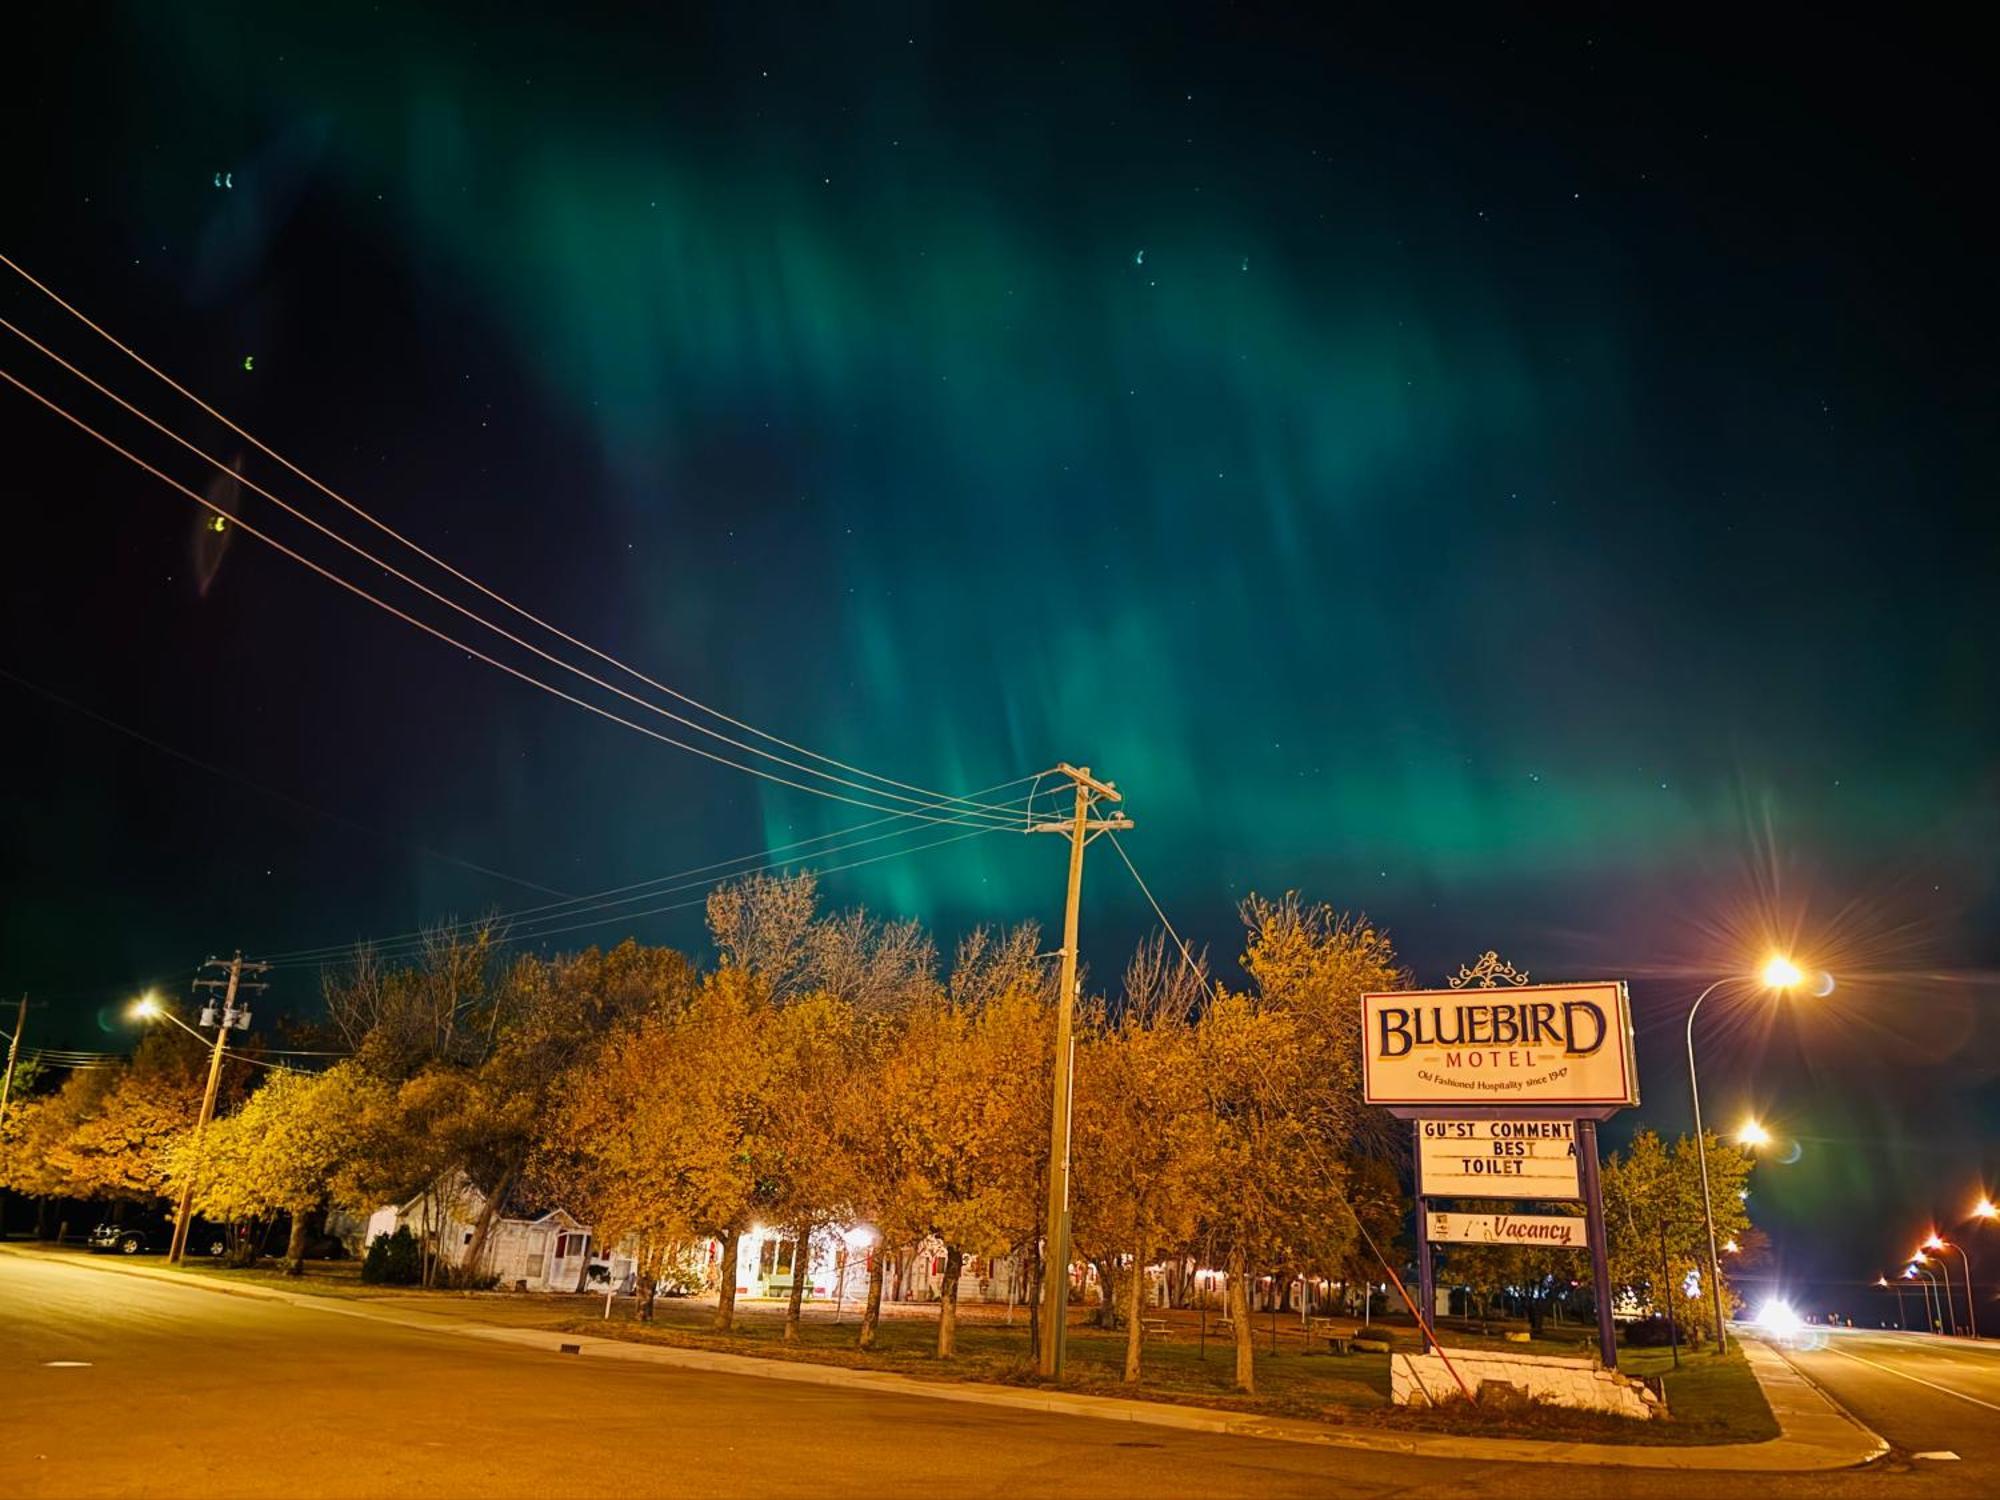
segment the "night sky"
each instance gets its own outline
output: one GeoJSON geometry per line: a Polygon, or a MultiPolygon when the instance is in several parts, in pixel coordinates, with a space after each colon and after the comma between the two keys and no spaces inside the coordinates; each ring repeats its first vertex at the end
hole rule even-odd
{"type": "MultiPolygon", "coordinates": [[[[1726,993],[1703,1008],[1704,1092],[1724,1124],[1757,1107],[1797,1159],[1759,1172],[1756,1204],[1788,1284],[1869,1277],[2000,1173],[1996,453],[1990,84],[1956,35],[1563,19],[1397,7],[1346,20],[966,7],[612,12],[572,3],[538,16],[350,6],[63,6],[28,20],[10,93],[3,252],[301,467],[516,603],[680,690],[789,741],[920,786],[970,791],[1070,760],[1118,780],[1137,826],[1124,843],[1171,917],[1234,973],[1236,900],[1292,887],[1386,922],[1418,978],[1432,984],[1491,946],[1539,978],[1631,978],[1649,1123],[1687,1126],[1680,1019],[1697,988],[1786,940],[1840,983],[1832,998],[1795,1007],[1726,993]]],[[[117,1000],[233,947],[270,954],[607,889],[878,817],[702,762],[485,668],[277,556],[3,387],[5,908],[0,986],[49,998],[31,1024],[69,1046],[129,1046],[117,1000]]],[[[999,834],[827,876],[827,897],[936,923],[1060,921],[1062,844],[999,834]]],[[[361,541],[367,529],[0,270],[0,314],[264,485],[361,541]]],[[[371,588],[388,584],[6,336],[0,365],[181,479],[371,588]]],[[[1105,979],[1152,919],[1123,867],[1098,845],[1087,876],[1085,954],[1105,979]]],[[[696,907],[552,938],[701,943],[696,907]]],[[[311,1008],[308,968],[280,972],[265,1013],[311,1008]]]]}

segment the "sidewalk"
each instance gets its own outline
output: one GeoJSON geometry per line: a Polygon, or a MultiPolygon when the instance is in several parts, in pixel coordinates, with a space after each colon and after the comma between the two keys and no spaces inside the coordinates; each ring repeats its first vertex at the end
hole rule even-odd
{"type": "Polygon", "coordinates": [[[210,1278],[121,1261],[95,1261],[1,1245],[0,1254],[30,1257],[109,1274],[138,1276],[225,1295],[261,1299],[443,1335],[473,1338],[575,1357],[646,1363],[735,1376],[876,1391],[880,1394],[993,1406],[1177,1429],[1464,1462],[1514,1462],[1709,1472],[1795,1472],[1843,1469],[1868,1462],[1888,1452],[1888,1443],[1849,1416],[1777,1353],[1757,1340],[1738,1339],[1780,1427],[1780,1436],[1762,1443],[1676,1447],[1461,1437],[1439,1434],[1355,1430],[1297,1419],[1278,1419],[1149,1401],[965,1382],[930,1381],[899,1374],[636,1343],[618,1339],[506,1327],[444,1312],[383,1309],[368,1302],[249,1285],[225,1286],[210,1278]]]}

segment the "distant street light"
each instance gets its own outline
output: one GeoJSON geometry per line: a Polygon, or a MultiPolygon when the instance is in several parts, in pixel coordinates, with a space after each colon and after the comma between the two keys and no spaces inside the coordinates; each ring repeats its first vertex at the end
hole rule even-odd
{"type": "Polygon", "coordinates": [[[1907,1320],[1904,1308],[1903,1289],[1900,1282],[1892,1284],[1884,1275],[1879,1275],[1875,1284],[1879,1288],[1892,1291],[1896,1295],[1898,1316],[1899,1330],[1907,1332],[1907,1320]]]}
{"type": "MultiPolygon", "coordinates": [[[[1745,976],[1727,976],[1711,983],[1700,994],[1687,1015],[1686,1040],[1695,1133],[1702,1188],[1702,1196],[1709,1255],[1717,1352],[1726,1350],[1726,1327],[1718,1251],[1702,1122],[1693,1033],[1695,1018],[1705,1000],[1718,988],[1727,983],[1744,981],[1745,976]]],[[[1783,992],[1796,988],[1803,980],[1803,973],[1790,958],[1774,954],[1764,965],[1756,981],[1772,991],[1783,992]]]]}
{"type": "Polygon", "coordinates": [[[1921,1274],[1927,1284],[1926,1293],[1927,1317],[1934,1333],[1941,1333],[1943,1326],[1938,1310],[1937,1295],[1938,1290],[1936,1277],[1915,1262],[1906,1268],[1904,1275],[1912,1280],[1921,1274]]]}
{"type": "MultiPolygon", "coordinates": [[[[1968,1299],[1968,1309],[1970,1336],[1976,1340],[1979,1336],[1976,1315],[1976,1297],[1969,1257],[1961,1244],[1945,1240],[1934,1232],[1925,1242],[1924,1248],[1933,1251],[1953,1250],[1960,1255],[1968,1299]]],[[[1949,1265],[1939,1256],[1940,1266],[1949,1265]]]]}
{"type": "Polygon", "coordinates": [[[2000,1206],[1996,1206],[1991,1198],[1982,1196],[1972,1213],[1972,1218],[1990,1221],[2000,1217],[2000,1206]]]}
{"type": "Polygon", "coordinates": [[[1754,1119],[1749,1119],[1737,1130],[1736,1139],[1738,1144],[1747,1148],[1759,1148],[1770,1144],[1772,1138],[1769,1132],[1761,1123],[1754,1119]]]}
{"type": "Polygon", "coordinates": [[[1936,1265],[1943,1284],[1945,1318],[1948,1334],[1956,1336],[1956,1311],[1948,1263],[1930,1252],[1938,1238],[1933,1233],[1912,1254],[1911,1261],[1921,1266],[1936,1265]]]}

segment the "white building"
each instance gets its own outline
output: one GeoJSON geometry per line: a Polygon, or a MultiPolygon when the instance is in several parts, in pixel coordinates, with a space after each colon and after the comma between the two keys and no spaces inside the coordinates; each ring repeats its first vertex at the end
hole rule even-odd
{"type": "MultiPolygon", "coordinates": [[[[591,1230],[557,1207],[532,1218],[496,1214],[489,1229],[477,1274],[496,1274],[500,1289],[534,1291],[582,1291],[592,1277],[591,1230]]],[[[422,1243],[426,1238],[443,1263],[459,1268],[472,1243],[486,1199],[462,1175],[441,1194],[417,1195],[402,1203],[381,1206],[366,1218],[359,1237],[362,1251],[374,1238],[406,1227],[422,1243]]],[[[631,1275],[630,1256],[598,1257],[596,1282],[601,1289],[606,1274],[623,1280],[631,1275]]]]}

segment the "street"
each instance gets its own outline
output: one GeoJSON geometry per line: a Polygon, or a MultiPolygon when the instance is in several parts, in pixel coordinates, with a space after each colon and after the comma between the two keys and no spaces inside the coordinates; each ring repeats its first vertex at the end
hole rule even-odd
{"type": "Polygon", "coordinates": [[[1963,1495],[1981,1491],[2000,1453],[2000,1351],[1920,1348],[1920,1340],[1844,1333],[1800,1362],[1899,1446],[1956,1450],[1959,1463],[1893,1458],[1865,1472],[1781,1477],[1452,1462],[1203,1434],[655,1367],[565,1358],[390,1325],[353,1314],[352,1304],[302,1307],[75,1265],[0,1254],[0,1492],[10,1496],[185,1495],[545,1495],[553,1489],[599,1495],[764,1494],[1135,1495],[1498,1496],[1562,1491],[1567,1496],[1963,1495]],[[1981,1407],[1903,1378],[1905,1372],[1995,1403],[1981,1407]]]}
{"type": "Polygon", "coordinates": [[[1850,1411],[1906,1453],[1954,1453],[1970,1474],[1993,1475],[2000,1469],[2000,1345],[1914,1334],[1837,1329],[1815,1331],[1817,1348],[1792,1352],[1795,1364],[1850,1411]]]}

